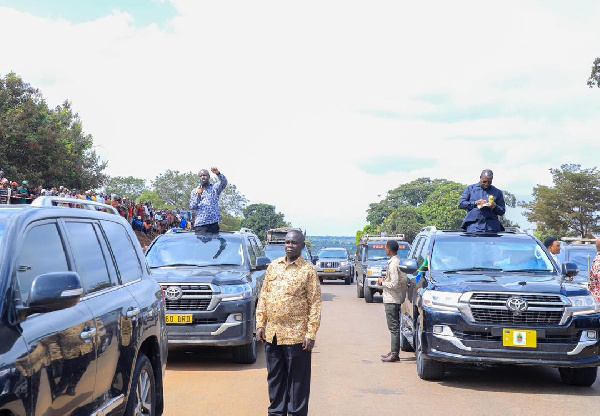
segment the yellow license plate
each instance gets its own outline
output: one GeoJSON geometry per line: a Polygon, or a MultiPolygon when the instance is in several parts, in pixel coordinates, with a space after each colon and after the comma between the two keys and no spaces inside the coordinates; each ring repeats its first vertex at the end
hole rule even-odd
{"type": "Polygon", "coordinates": [[[189,314],[191,315],[166,315],[166,323],[169,324],[192,324],[193,322],[193,315],[189,314]]]}
{"type": "Polygon", "coordinates": [[[324,272],[336,272],[336,270],[334,269],[324,269],[324,272]]]}
{"type": "Polygon", "coordinates": [[[516,347],[533,348],[537,348],[537,335],[535,330],[508,329],[503,329],[503,346],[508,347],[516,347]]]}

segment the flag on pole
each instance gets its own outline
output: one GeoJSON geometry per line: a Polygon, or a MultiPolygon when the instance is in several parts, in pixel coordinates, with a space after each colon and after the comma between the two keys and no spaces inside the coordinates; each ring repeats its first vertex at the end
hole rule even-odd
{"type": "Polygon", "coordinates": [[[427,257],[417,271],[416,282],[417,284],[423,278],[426,271],[428,271],[428,259],[427,257]]]}

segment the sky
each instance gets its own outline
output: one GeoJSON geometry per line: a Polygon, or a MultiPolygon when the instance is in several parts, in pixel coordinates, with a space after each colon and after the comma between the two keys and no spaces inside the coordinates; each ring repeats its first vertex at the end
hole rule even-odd
{"type": "MultiPolygon", "coordinates": [[[[96,152],[108,163],[107,173],[112,176],[133,176],[151,180],[168,169],[193,172],[216,165],[251,203],[271,203],[294,225],[306,229],[309,235],[353,235],[366,224],[366,209],[393,188],[420,177],[443,178],[467,184],[477,182],[482,168],[494,170],[494,185],[528,201],[536,184],[552,185],[549,169],[567,162],[596,167],[600,150],[600,90],[586,87],[593,60],[600,55],[600,3],[594,0],[566,2],[557,0],[485,2],[481,1],[321,1],[83,0],[0,0],[0,77],[12,71],[41,91],[51,107],[69,99],[81,118],[85,132],[93,135],[96,152]]],[[[507,217],[525,227],[530,227],[518,209],[508,209],[507,217]]]]}

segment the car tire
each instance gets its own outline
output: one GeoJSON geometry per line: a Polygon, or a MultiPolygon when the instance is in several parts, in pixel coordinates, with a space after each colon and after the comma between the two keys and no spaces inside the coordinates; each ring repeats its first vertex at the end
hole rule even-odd
{"type": "Polygon", "coordinates": [[[356,284],[357,298],[364,298],[364,294],[363,289],[359,285],[358,280],[356,280],[356,284]]]}
{"type": "Polygon", "coordinates": [[[420,378],[424,380],[439,380],[443,378],[445,373],[445,363],[443,362],[432,360],[425,357],[423,353],[422,340],[423,334],[419,317],[417,317],[416,330],[416,337],[415,335],[416,345],[417,373],[420,378]]]}
{"type": "Polygon", "coordinates": [[[366,303],[373,303],[373,292],[369,287],[365,285],[364,290],[364,298],[366,303]]]}
{"type": "Polygon", "coordinates": [[[249,344],[247,344],[233,347],[233,361],[238,364],[255,364],[257,357],[257,349],[256,340],[253,335],[252,340],[249,344]]]}
{"type": "Polygon", "coordinates": [[[321,277],[319,277],[319,282],[322,283],[323,283],[323,280],[325,280],[321,277]]]}
{"type": "Polygon", "coordinates": [[[400,315],[400,329],[399,333],[400,341],[400,350],[404,352],[413,352],[414,350],[412,346],[404,335],[404,317],[400,315]]]}
{"type": "Polygon", "coordinates": [[[347,285],[350,285],[352,282],[352,275],[350,274],[344,279],[344,283],[347,285]]]}
{"type": "Polygon", "coordinates": [[[126,410],[125,416],[136,416],[143,415],[154,416],[156,412],[157,399],[156,394],[156,386],[152,364],[146,355],[140,353],[137,358],[126,410]]]}
{"type": "Polygon", "coordinates": [[[558,369],[563,382],[570,385],[579,386],[590,387],[595,383],[597,376],[597,367],[587,367],[583,368],[560,368],[558,369]]]}

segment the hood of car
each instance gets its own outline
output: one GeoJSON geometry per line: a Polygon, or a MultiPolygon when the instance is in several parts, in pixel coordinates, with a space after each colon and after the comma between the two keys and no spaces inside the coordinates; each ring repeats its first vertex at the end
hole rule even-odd
{"type": "Polygon", "coordinates": [[[481,291],[488,292],[542,293],[559,294],[572,296],[583,295],[587,293],[580,284],[567,282],[561,282],[559,275],[549,274],[540,274],[542,275],[511,273],[512,274],[496,273],[456,273],[446,274],[442,272],[433,272],[432,276],[435,282],[435,286],[440,290],[455,292],[481,291]]]}
{"type": "Polygon", "coordinates": [[[249,272],[245,270],[228,269],[223,267],[165,267],[151,270],[152,276],[160,283],[210,283],[218,285],[221,284],[238,284],[247,283],[249,272]]]}

